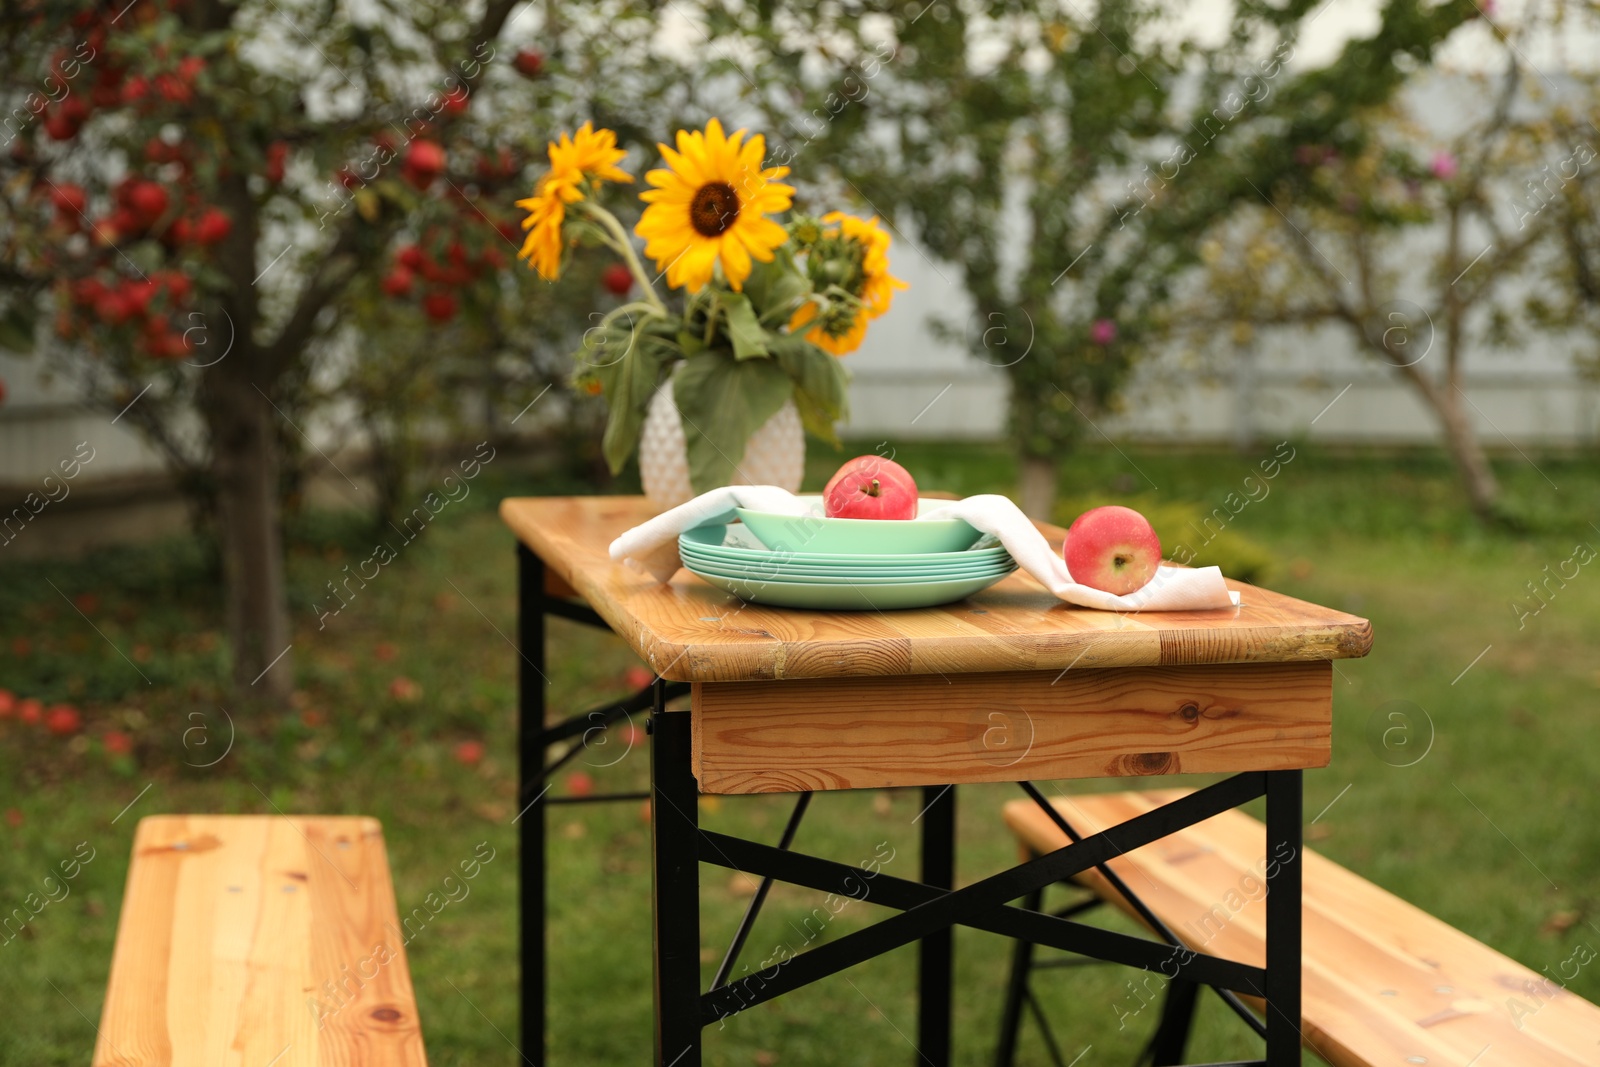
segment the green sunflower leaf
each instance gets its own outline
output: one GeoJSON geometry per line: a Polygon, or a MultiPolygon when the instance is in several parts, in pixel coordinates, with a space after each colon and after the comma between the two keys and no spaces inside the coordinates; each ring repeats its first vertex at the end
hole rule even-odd
{"type": "Polygon", "coordinates": [[[635,323],[631,329],[616,325],[591,329],[584,335],[584,343],[577,355],[600,383],[608,402],[608,417],[602,440],[603,454],[613,474],[621,470],[636,447],[650,400],[664,377],[666,369],[680,354],[669,338],[661,336],[655,320],[646,319],[635,323]]]}
{"type": "Polygon", "coordinates": [[[784,246],[775,251],[773,260],[767,263],[753,262],[751,276],[744,282],[744,291],[762,323],[770,329],[785,326],[795,311],[811,293],[811,283],[797,265],[788,247],[784,246]]]}
{"type": "Polygon", "coordinates": [[[800,336],[792,334],[780,334],[769,338],[769,346],[776,362],[795,384],[795,400],[805,428],[814,435],[837,446],[839,442],[834,424],[846,417],[848,375],[839,360],[800,336]]]}
{"type": "Polygon", "coordinates": [[[686,440],[691,484],[698,494],[731,482],[743,457],[748,438],[781,408],[794,391],[793,381],[775,361],[764,359],[737,360],[721,350],[709,350],[687,361],[674,378],[673,390],[686,440]]]}
{"type": "Polygon", "coordinates": [[[723,292],[718,297],[726,314],[727,330],[737,361],[768,357],[767,335],[756,315],[748,297],[741,293],[723,292]]]}

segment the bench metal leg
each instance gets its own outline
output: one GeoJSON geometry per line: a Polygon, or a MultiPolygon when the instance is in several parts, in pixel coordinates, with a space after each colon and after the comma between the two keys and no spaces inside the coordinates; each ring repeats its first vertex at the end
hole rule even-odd
{"type": "Polygon", "coordinates": [[[692,775],[690,712],[664,710],[666,683],[658,679],[651,728],[654,969],[655,1067],[701,1067],[702,1028],[700,982],[700,959],[698,786],[692,775]]]}
{"type": "Polygon", "coordinates": [[[1298,1067],[1301,1063],[1302,862],[1303,772],[1299,770],[1267,772],[1266,969],[1266,1061],[1269,1067],[1298,1067]]]}
{"type": "MultiPolygon", "coordinates": [[[[1035,943],[1020,939],[1013,942],[1013,953],[995,1058],[995,1067],[1013,1067],[1035,943]]],[[[1043,891],[1041,888],[1024,898],[1023,907],[1036,912],[1042,908],[1043,891]]]]}
{"type": "MultiPolygon", "coordinates": [[[[946,927],[923,938],[919,944],[919,1000],[917,1064],[929,1067],[948,1067],[951,1060],[953,927],[946,927]]],[[[924,788],[924,809],[921,815],[921,880],[923,884],[949,890],[954,885],[955,785],[924,788]]]]}
{"type": "Polygon", "coordinates": [[[519,780],[518,803],[522,1053],[534,1062],[544,1063],[546,1055],[546,1008],[547,956],[546,925],[546,806],[539,801],[547,787],[544,765],[545,682],[543,668],[545,660],[544,563],[520,541],[517,547],[518,571],[518,640],[519,644],[518,749],[519,780]]]}

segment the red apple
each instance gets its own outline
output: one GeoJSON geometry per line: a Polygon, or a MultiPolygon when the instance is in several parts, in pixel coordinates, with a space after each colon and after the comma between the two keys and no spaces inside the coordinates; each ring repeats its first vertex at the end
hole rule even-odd
{"type": "Polygon", "coordinates": [[[59,215],[66,219],[75,220],[85,212],[87,205],[87,195],[82,186],[72,183],[63,183],[52,188],[51,200],[59,215]]]}
{"type": "Polygon", "coordinates": [[[44,715],[44,722],[48,731],[57,736],[70,736],[78,732],[82,725],[82,718],[79,712],[69,705],[57,705],[48,709],[44,715]]]}
{"type": "Polygon", "coordinates": [[[209,245],[217,243],[224,239],[231,230],[231,220],[227,214],[217,207],[207,207],[194,225],[193,234],[195,240],[202,244],[209,245]]]}
{"type": "Polygon", "coordinates": [[[419,684],[405,676],[401,675],[394,678],[389,685],[389,695],[395,699],[404,702],[413,702],[421,697],[422,690],[419,684]]]}
{"type": "Polygon", "coordinates": [[[456,298],[453,294],[441,292],[434,292],[426,295],[423,299],[422,304],[424,312],[432,319],[438,322],[444,322],[453,318],[459,308],[456,298]]]}
{"type": "Polygon", "coordinates": [[[453,754],[456,760],[466,766],[470,767],[475,766],[481,762],[485,754],[485,744],[479,740],[465,740],[460,742],[454,747],[453,754]]]}
{"type": "Polygon", "coordinates": [[[0,689],[0,720],[11,718],[13,716],[17,700],[12,692],[4,689],[0,689]]]}
{"type": "Polygon", "coordinates": [[[267,181],[272,184],[279,184],[284,178],[286,162],[290,146],[282,140],[270,143],[266,151],[264,173],[267,181]]]}
{"type": "Polygon", "coordinates": [[[381,287],[386,294],[393,297],[402,297],[410,294],[413,284],[413,276],[411,271],[402,265],[396,265],[381,281],[381,287]]]}
{"type": "Polygon", "coordinates": [[[512,62],[516,70],[526,78],[533,79],[538,78],[542,70],[543,58],[541,54],[535,51],[523,50],[515,54],[512,62]]]}
{"type": "Polygon", "coordinates": [[[1063,547],[1064,562],[1076,583],[1117,595],[1127,595],[1140,589],[1155,576],[1161,557],[1159,538],[1145,517],[1133,509],[1114,505],[1095,508],[1080,515],[1069,528],[1063,547]]]}
{"type": "Polygon", "coordinates": [[[602,286],[618,297],[626,296],[633,286],[633,276],[628,267],[622,263],[612,263],[606,267],[601,276],[602,286]]]}
{"type": "Polygon", "coordinates": [[[411,142],[401,169],[406,180],[419,189],[425,189],[446,167],[446,157],[444,149],[435,142],[420,140],[411,142]]]}
{"type": "Polygon", "coordinates": [[[33,698],[26,698],[18,702],[16,711],[19,722],[29,725],[37,725],[42,720],[43,706],[40,700],[33,698]]]}
{"type": "Polygon", "coordinates": [[[567,787],[569,795],[580,798],[587,797],[593,794],[594,783],[592,777],[586,772],[579,770],[569,774],[567,781],[567,787]]]}
{"type": "Polygon", "coordinates": [[[837,518],[911,520],[917,514],[917,487],[910,473],[893,461],[880,456],[871,455],[858,457],[843,465],[827,484],[823,494],[826,517],[837,518]]]}

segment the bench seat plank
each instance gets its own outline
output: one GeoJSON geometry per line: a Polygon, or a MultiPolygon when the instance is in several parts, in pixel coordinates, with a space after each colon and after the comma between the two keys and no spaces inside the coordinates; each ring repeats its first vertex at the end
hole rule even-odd
{"type": "MultiPolygon", "coordinates": [[[[1575,1067],[1600,1063],[1600,1008],[1309,849],[1304,855],[1303,968],[1303,1033],[1309,1046],[1337,1067],[1365,1067],[1372,1064],[1539,1065],[1575,1067]]],[[[1260,966],[1265,962],[1265,827],[1240,811],[1229,811],[1113,861],[1110,866],[1190,948],[1260,966]]],[[[1179,798],[1185,790],[1065,796],[1052,802],[1080,834],[1094,833],[1179,798]]],[[[1031,850],[1045,853],[1066,844],[1066,837],[1030,799],[1007,803],[1004,814],[1008,825],[1031,850]]],[[[1082,880],[1115,904],[1118,895],[1092,870],[1082,880]]]]}
{"type": "Polygon", "coordinates": [[[168,815],[145,818],[138,825],[94,1060],[95,1067],[363,1067],[425,1067],[426,1061],[380,824],[366,817],[168,815]]]}

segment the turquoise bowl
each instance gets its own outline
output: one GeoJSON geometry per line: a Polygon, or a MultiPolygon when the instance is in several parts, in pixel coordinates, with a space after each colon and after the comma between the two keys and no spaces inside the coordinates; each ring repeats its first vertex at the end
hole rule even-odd
{"type": "MultiPolygon", "coordinates": [[[[767,548],[777,552],[829,555],[913,555],[964,551],[979,539],[980,532],[962,519],[920,520],[880,520],[823,517],[821,497],[797,498],[813,505],[814,514],[798,516],[741,509],[735,512],[748,530],[767,548]]],[[[919,514],[947,505],[952,501],[923,499],[918,502],[919,514]]]]}

